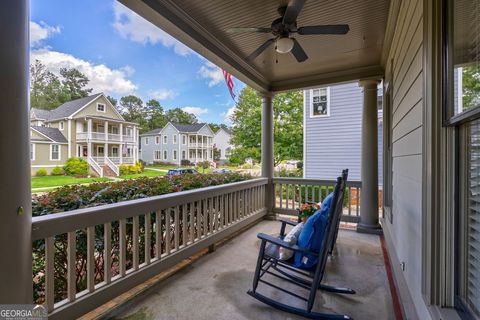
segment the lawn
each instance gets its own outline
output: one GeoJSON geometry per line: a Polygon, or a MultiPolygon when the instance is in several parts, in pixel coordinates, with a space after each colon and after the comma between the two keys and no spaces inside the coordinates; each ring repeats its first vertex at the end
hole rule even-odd
{"type": "Polygon", "coordinates": [[[130,179],[144,177],[153,177],[162,176],[166,174],[166,172],[157,171],[153,170],[148,170],[148,168],[145,168],[145,170],[143,173],[126,175],[120,176],[117,178],[124,179],[130,179]]]}
{"type": "Polygon", "coordinates": [[[67,185],[76,184],[90,183],[95,182],[110,181],[110,178],[78,178],[70,176],[46,176],[42,177],[31,177],[31,185],[32,189],[40,188],[44,188],[67,185]]]}

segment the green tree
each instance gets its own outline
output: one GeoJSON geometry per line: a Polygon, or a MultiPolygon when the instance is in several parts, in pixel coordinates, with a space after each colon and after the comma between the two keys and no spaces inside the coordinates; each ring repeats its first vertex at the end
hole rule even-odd
{"type": "Polygon", "coordinates": [[[70,100],[69,95],[64,91],[61,83],[57,76],[47,70],[45,66],[37,59],[30,67],[30,101],[32,107],[41,109],[50,110],[55,108],[65,102],[70,100]]]}
{"type": "Polygon", "coordinates": [[[188,113],[179,108],[173,108],[175,109],[171,109],[166,112],[166,117],[167,121],[180,123],[185,124],[191,124],[198,123],[198,120],[194,114],[188,113]]]}
{"type": "Polygon", "coordinates": [[[480,105],[480,64],[474,64],[463,68],[462,77],[463,83],[463,99],[464,109],[471,108],[480,105]]]}
{"type": "Polygon", "coordinates": [[[87,76],[82,73],[77,69],[73,68],[68,69],[66,68],[60,68],[60,75],[63,77],[62,82],[63,90],[70,96],[70,100],[73,100],[88,96],[92,92],[93,88],[86,88],[89,82],[87,76]]]}
{"type": "MultiPolygon", "coordinates": [[[[274,109],[274,155],[275,165],[283,160],[292,159],[301,159],[303,155],[303,94],[299,91],[293,91],[276,95],[273,101],[274,109]]],[[[231,119],[233,124],[231,143],[236,146],[232,151],[230,161],[234,163],[243,163],[247,158],[251,158],[256,161],[261,161],[261,99],[252,88],[246,87],[240,92],[238,105],[231,119]]]]}
{"type": "Polygon", "coordinates": [[[150,99],[152,100],[147,101],[146,106],[147,120],[148,130],[152,130],[157,128],[161,128],[165,126],[168,122],[167,118],[166,117],[165,112],[159,101],[154,99],[150,99]]]}
{"type": "Polygon", "coordinates": [[[148,126],[146,118],[146,113],[145,108],[142,100],[138,97],[133,95],[129,95],[121,98],[119,103],[123,116],[125,120],[131,122],[138,123],[140,127],[139,129],[140,133],[144,133],[144,132],[148,131],[148,126]]]}
{"type": "Polygon", "coordinates": [[[214,133],[218,132],[221,128],[226,129],[228,129],[228,126],[227,125],[222,123],[223,124],[209,123],[210,128],[211,128],[214,133]]]}
{"type": "Polygon", "coordinates": [[[109,101],[113,106],[117,106],[118,100],[115,98],[109,95],[107,95],[107,98],[109,101]]]}

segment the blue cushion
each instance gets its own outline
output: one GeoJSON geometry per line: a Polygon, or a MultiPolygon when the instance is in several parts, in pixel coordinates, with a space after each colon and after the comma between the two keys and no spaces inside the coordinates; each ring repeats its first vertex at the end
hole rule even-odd
{"type": "MultiPolygon", "coordinates": [[[[322,245],[323,239],[327,224],[329,210],[333,197],[333,193],[330,193],[324,200],[320,209],[307,220],[297,242],[297,245],[311,251],[318,253],[322,245]]],[[[296,251],[294,259],[294,265],[299,268],[309,269],[316,265],[319,258],[312,255],[307,255],[296,251]]]]}

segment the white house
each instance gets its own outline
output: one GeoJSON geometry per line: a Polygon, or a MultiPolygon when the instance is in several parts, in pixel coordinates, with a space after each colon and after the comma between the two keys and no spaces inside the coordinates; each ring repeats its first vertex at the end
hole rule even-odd
{"type": "Polygon", "coordinates": [[[233,145],[230,143],[231,137],[231,132],[229,129],[221,127],[215,134],[213,138],[213,147],[219,150],[220,154],[220,161],[225,163],[228,159],[232,149],[233,149],[233,145]]]}

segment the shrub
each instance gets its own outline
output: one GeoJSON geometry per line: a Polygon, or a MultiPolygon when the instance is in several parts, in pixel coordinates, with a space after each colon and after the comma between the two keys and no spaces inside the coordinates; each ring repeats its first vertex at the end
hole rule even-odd
{"type": "Polygon", "coordinates": [[[177,164],[173,163],[159,161],[155,161],[152,163],[156,166],[174,166],[177,164]]]}
{"type": "Polygon", "coordinates": [[[63,168],[66,174],[78,177],[83,177],[88,175],[89,169],[89,165],[87,161],[85,159],[77,157],[72,157],[74,158],[69,158],[63,168]]]}
{"type": "Polygon", "coordinates": [[[63,168],[58,166],[57,166],[53,168],[51,172],[51,175],[56,176],[60,176],[65,174],[65,172],[63,168]]]}
{"type": "Polygon", "coordinates": [[[288,170],[284,168],[274,172],[274,175],[278,177],[303,177],[303,170],[300,169],[288,170]]]}
{"type": "Polygon", "coordinates": [[[187,159],[183,159],[182,161],[181,159],[181,166],[190,166],[192,165],[191,161],[187,159]]]}
{"type": "Polygon", "coordinates": [[[36,176],[39,177],[47,176],[47,170],[43,168],[39,169],[36,172],[36,176]]]}
{"type": "Polygon", "coordinates": [[[143,172],[144,168],[142,164],[138,162],[136,163],[138,164],[123,164],[119,166],[120,174],[121,175],[125,175],[138,174],[143,172]]]}

